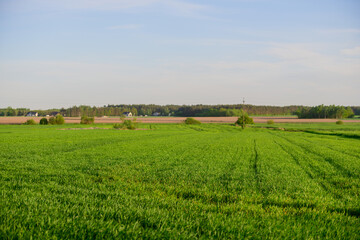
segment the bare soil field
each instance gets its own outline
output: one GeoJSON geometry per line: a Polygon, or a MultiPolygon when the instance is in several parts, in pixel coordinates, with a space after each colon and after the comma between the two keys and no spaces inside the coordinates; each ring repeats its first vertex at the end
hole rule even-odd
{"type": "MultiPolygon", "coordinates": [[[[291,117],[253,117],[255,123],[265,123],[271,119],[276,123],[309,123],[332,122],[336,122],[338,119],[299,119],[289,116],[291,117]]],[[[187,117],[140,117],[136,119],[143,123],[180,123],[184,121],[187,117]]],[[[0,117],[0,124],[21,124],[25,122],[29,119],[34,119],[38,124],[42,117],[0,117]]],[[[237,117],[196,117],[194,118],[204,123],[234,123],[237,119],[237,117]]],[[[95,117],[95,123],[119,123],[121,122],[119,117],[95,117]]],[[[66,123],[80,123],[80,117],[65,117],[66,123]]],[[[360,123],[360,119],[355,119],[351,120],[342,120],[345,122],[351,122],[360,123]]]]}

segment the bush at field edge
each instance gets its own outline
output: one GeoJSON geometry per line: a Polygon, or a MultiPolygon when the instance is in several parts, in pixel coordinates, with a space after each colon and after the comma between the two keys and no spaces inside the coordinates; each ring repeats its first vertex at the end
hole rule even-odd
{"type": "Polygon", "coordinates": [[[184,121],[184,123],[189,125],[192,124],[201,124],[201,122],[193,118],[189,117],[184,121]]]}
{"type": "Polygon", "coordinates": [[[64,117],[61,115],[59,114],[54,117],[50,117],[48,121],[48,124],[53,125],[61,125],[65,123],[64,117]]]}
{"type": "Polygon", "coordinates": [[[42,118],[40,121],[40,125],[48,125],[48,121],[47,118],[42,118]]]}
{"type": "Polygon", "coordinates": [[[24,124],[25,125],[36,125],[36,122],[32,119],[27,120],[24,124]]]}
{"type": "Polygon", "coordinates": [[[122,122],[123,123],[117,123],[113,125],[113,128],[118,129],[124,129],[135,130],[137,126],[138,123],[137,122],[135,117],[133,120],[129,119],[126,119],[122,117],[123,118],[120,118],[122,122]]]}
{"type": "Polygon", "coordinates": [[[58,114],[57,116],[56,114],[55,120],[57,125],[61,125],[65,123],[64,117],[62,115],[58,114]]]}
{"type": "Polygon", "coordinates": [[[82,116],[81,119],[80,124],[93,124],[94,122],[94,117],[92,117],[82,116]]]}

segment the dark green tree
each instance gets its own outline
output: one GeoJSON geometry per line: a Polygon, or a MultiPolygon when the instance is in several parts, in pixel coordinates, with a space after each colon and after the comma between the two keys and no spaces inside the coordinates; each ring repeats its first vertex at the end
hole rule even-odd
{"type": "Polygon", "coordinates": [[[47,118],[42,118],[40,121],[40,125],[48,125],[48,121],[47,118]]]}
{"type": "Polygon", "coordinates": [[[62,115],[58,114],[57,116],[56,114],[55,121],[57,125],[61,125],[65,123],[64,117],[62,115]]]}
{"type": "Polygon", "coordinates": [[[186,124],[190,125],[197,124],[201,124],[201,122],[193,118],[188,117],[184,122],[186,124]]]}
{"type": "Polygon", "coordinates": [[[241,128],[245,128],[247,124],[254,124],[253,118],[249,117],[247,113],[246,112],[241,110],[241,111],[240,115],[238,119],[235,123],[235,125],[239,125],[243,127],[241,128]]]}

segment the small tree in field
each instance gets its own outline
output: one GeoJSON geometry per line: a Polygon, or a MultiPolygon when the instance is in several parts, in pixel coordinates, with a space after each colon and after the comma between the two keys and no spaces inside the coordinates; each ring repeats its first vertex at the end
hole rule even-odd
{"type": "Polygon", "coordinates": [[[64,117],[62,115],[58,114],[57,116],[56,114],[55,121],[57,125],[61,125],[65,123],[64,117]]]}
{"type": "Polygon", "coordinates": [[[186,119],[184,122],[184,123],[189,125],[194,124],[201,124],[201,122],[193,118],[189,118],[191,117],[187,118],[186,119]]]}
{"type": "Polygon", "coordinates": [[[24,124],[27,125],[36,125],[36,122],[32,119],[27,120],[24,124]]]}
{"type": "Polygon", "coordinates": [[[57,117],[50,117],[48,121],[48,124],[53,125],[61,125],[65,123],[64,117],[62,115],[58,114],[58,115],[55,116],[57,117]]]}
{"type": "Polygon", "coordinates": [[[92,117],[82,116],[81,119],[80,124],[93,124],[94,122],[94,117],[92,117]]]}
{"type": "Polygon", "coordinates": [[[123,117],[119,118],[121,119],[122,123],[118,123],[113,125],[114,128],[117,129],[124,129],[135,130],[138,124],[138,121],[137,123],[136,118],[127,120],[123,117]]]}
{"type": "Polygon", "coordinates": [[[238,119],[235,123],[235,125],[239,125],[243,127],[241,128],[245,128],[247,124],[254,124],[253,118],[249,117],[247,113],[245,111],[241,111],[241,113],[238,119]]]}
{"type": "Polygon", "coordinates": [[[40,121],[40,125],[48,125],[48,121],[47,118],[42,118],[40,121]]]}
{"type": "Polygon", "coordinates": [[[48,124],[53,125],[57,124],[56,123],[55,117],[50,117],[48,121],[48,124]]]}
{"type": "Polygon", "coordinates": [[[267,124],[271,125],[274,124],[274,120],[270,119],[272,120],[268,120],[267,123],[267,124]]]}

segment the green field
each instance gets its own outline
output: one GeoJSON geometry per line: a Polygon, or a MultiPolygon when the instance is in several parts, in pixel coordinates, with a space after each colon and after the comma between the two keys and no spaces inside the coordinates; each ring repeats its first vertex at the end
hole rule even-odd
{"type": "Polygon", "coordinates": [[[294,124],[254,125],[262,127],[284,128],[291,131],[261,128],[249,128],[244,130],[230,125],[220,124],[204,124],[197,126],[188,126],[181,124],[161,124],[143,125],[136,131],[112,129],[110,125],[95,125],[103,129],[81,130],[60,130],[66,128],[87,127],[79,125],[47,126],[0,125],[0,239],[117,239],[132,238],[191,239],[202,238],[239,239],[243,238],[262,239],[360,239],[360,123],[340,125],[324,124],[294,124]]]}

